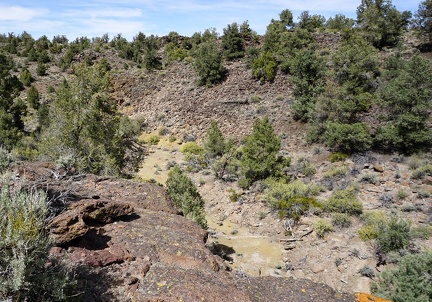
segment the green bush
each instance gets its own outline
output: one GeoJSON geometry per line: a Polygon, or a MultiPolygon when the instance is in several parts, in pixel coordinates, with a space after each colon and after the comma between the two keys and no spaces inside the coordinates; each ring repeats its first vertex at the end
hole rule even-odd
{"type": "Polygon", "coordinates": [[[346,175],[347,171],[348,173],[348,168],[345,166],[331,166],[330,169],[323,174],[323,178],[327,178],[331,179],[336,178],[340,178],[346,175]]]}
{"type": "Polygon", "coordinates": [[[185,142],[180,148],[180,152],[181,152],[185,154],[201,155],[204,154],[204,149],[196,143],[194,142],[185,142]]]}
{"type": "Polygon", "coordinates": [[[6,150],[2,148],[0,148],[0,174],[4,173],[8,168],[11,163],[13,162],[13,158],[11,153],[6,150]]]}
{"type": "Polygon", "coordinates": [[[375,210],[363,213],[360,217],[364,224],[358,231],[360,238],[365,241],[375,239],[378,237],[378,233],[380,228],[383,224],[387,223],[387,218],[384,212],[375,210]]]}
{"type": "Polygon", "coordinates": [[[311,207],[316,208],[322,208],[322,204],[318,202],[315,198],[311,197],[298,196],[294,196],[288,200],[279,200],[274,208],[278,211],[278,217],[281,219],[288,217],[298,221],[302,215],[306,213],[311,207]]]}
{"type": "Polygon", "coordinates": [[[333,231],[333,227],[330,222],[326,221],[328,220],[322,219],[320,218],[314,225],[314,229],[317,234],[320,238],[323,238],[326,234],[331,232],[333,231]]]}
{"type": "Polygon", "coordinates": [[[270,206],[273,210],[277,210],[280,218],[289,217],[298,220],[310,207],[321,208],[322,206],[316,199],[311,197],[318,195],[323,188],[319,185],[313,183],[305,184],[298,180],[288,183],[271,179],[269,179],[264,182],[267,187],[264,191],[263,198],[270,206]]]}
{"type": "Polygon", "coordinates": [[[198,84],[200,85],[211,86],[222,82],[226,75],[226,69],[223,64],[223,60],[218,48],[215,42],[207,42],[199,45],[194,53],[194,60],[193,65],[198,78],[198,84]]]}
{"type": "Polygon", "coordinates": [[[166,180],[167,192],[168,194],[173,201],[176,206],[181,210],[184,216],[190,219],[201,226],[203,229],[207,229],[207,222],[205,218],[204,202],[201,196],[192,182],[190,178],[184,175],[181,170],[178,166],[174,166],[169,172],[167,182],[166,180]]]}
{"type": "Polygon", "coordinates": [[[155,134],[151,134],[146,140],[146,144],[147,143],[151,145],[158,145],[158,144],[160,140],[160,139],[159,135],[155,134]]]}
{"type": "Polygon", "coordinates": [[[335,190],[330,198],[323,202],[324,210],[331,213],[343,213],[351,215],[357,215],[361,214],[363,210],[363,206],[356,196],[356,191],[354,187],[351,186],[347,188],[342,190],[335,190]]]}
{"type": "Polygon", "coordinates": [[[419,167],[413,171],[412,172],[411,178],[414,179],[422,179],[426,176],[432,176],[432,164],[426,164],[423,166],[419,167]]]}
{"type": "Polygon", "coordinates": [[[343,228],[346,228],[350,226],[352,222],[351,221],[351,217],[348,215],[344,213],[333,213],[332,216],[332,223],[335,227],[336,226],[343,228]]]}
{"type": "Polygon", "coordinates": [[[418,238],[426,240],[431,237],[432,237],[432,226],[417,226],[419,227],[415,227],[411,228],[411,238],[418,238]]]}
{"type": "Polygon", "coordinates": [[[278,181],[274,179],[268,179],[264,182],[266,186],[263,195],[263,199],[266,200],[269,205],[274,208],[280,200],[289,200],[295,197],[302,196],[306,197],[310,197],[317,196],[323,189],[323,187],[314,183],[305,184],[299,180],[295,180],[289,183],[285,183],[284,181],[278,181]]]}
{"type": "Polygon", "coordinates": [[[361,176],[361,182],[372,184],[377,184],[378,182],[378,178],[377,174],[373,173],[367,173],[361,176]]]}
{"type": "Polygon", "coordinates": [[[411,238],[411,232],[410,230],[411,226],[408,220],[406,220],[393,216],[388,223],[383,224],[378,228],[377,241],[377,252],[380,254],[386,254],[392,251],[398,251],[407,248],[410,242],[411,238]]]}
{"type": "Polygon", "coordinates": [[[358,273],[364,277],[372,278],[375,277],[375,270],[369,266],[365,265],[365,266],[359,269],[358,273]]]}
{"type": "Polygon", "coordinates": [[[264,52],[252,62],[252,73],[253,77],[257,79],[262,83],[266,81],[271,82],[273,81],[276,75],[276,69],[277,65],[272,55],[268,52],[264,52]]]}
{"type": "MultiPolygon", "coordinates": [[[[226,180],[233,180],[237,177],[239,173],[239,169],[241,152],[237,149],[231,144],[231,146],[227,146],[227,151],[219,158],[215,160],[212,166],[212,170],[213,170],[217,178],[221,178],[226,177],[226,180]]],[[[247,180],[245,179],[244,187],[247,187],[249,184],[247,180]]]]}
{"type": "Polygon", "coordinates": [[[235,202],[239,200],[238,199],[241,195],[242,194],[238,194],[233,188],[230,188],[226,190],[229,194],[229,198],[231,202],[235,202]]]}
{"type": "Polygon", "coordinates": [[[405,189],[402,189],[402,188],[398,190],[397,193],[397,197],[399,200],[403,200],[409,196],[409,192],[405,189]]]}
{"type": "Polygon", "coordinates": [[[349,158],[349,154],[344,153],[340,152],[333,152],[335,153],[331,153],[328,157],[328,160],[333,163],[336,162],[340,161],[344,162],[345,160],[349,158]]]}
{"type": "Polygon", "coordinates": [[[0,223],[0,298],[15,301],[67,301],[67,288],[73,284],[66,269],[56,263],[54,259],[49,259],[48,253],[52,243],[46,230],[47,198],[45,193],[38,191],[27,192],[17,189],[13,190],[9,188],[9,184],[3,183],[0,195],[0,210],[4,218],[0,223]]]}
{"type": "Polygon", "coordinates": [[[256,118],[253,127],[252,132],[245,140],[246,142],[242,151],[240,166],[240,171],[246,187],[255,180],[264,179],[271,176],[278,177],[282,177],[282,169],[289,166],[289,159],[277,155],[281,147],[281,143],[272,126],[269,119],[266,117],[261,120],[256,118]]]}
{"type": "Polygon", "coordinates": [[[315,165],[311,163],[308,159],[304,158],[300,158],[298,161],[297,165],[299,172],[307,176],[311,176],[315,174],[316,173],[316,169],[315,165]]]}
{"type": "Polygon", "coordinates": [[[350,152],[360,152],[368,150],[371,147],[372,141],[368,126],[362,122],[349,124],[330,121],[327,121],[324,125],[324,133],[323,138],[326,145],[336,148],[343,151],[350,152]]]}
{"type": "Polygon", "coordinates": [[[394,302],[404,302],[408,301],[413,302],[428,302],[432,301],[432,288],[431,284],[432,268],[432,252],[429,251],[417,254],[410,254],[402,257],[397,267],[392,269],[387,269],[380,274],[377,282],[371,284],[371,290],[374,295],[388,299],[394,302]]]}

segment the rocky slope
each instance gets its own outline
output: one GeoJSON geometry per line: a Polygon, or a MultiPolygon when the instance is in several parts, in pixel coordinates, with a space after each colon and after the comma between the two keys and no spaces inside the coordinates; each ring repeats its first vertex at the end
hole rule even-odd
{"type": "Polygon", "coordinates": [[[207,233],[191,222],[178,214],[167,197],[162,187],[154,184],[87,175],[65,175],[60,179],[54,166],[48,163],[18,166],[15,172],[25,186],[43,189],[48,192],[53,208],[63,209],[52,221],[49,226],[57,244],[50,253],[65,260],[77,273],[79,296],[84,301],[259,301],[355,301],[353,295],[339,293],[327,286],[306,280],[296,280],[292,278],[282,278],[237,276],[227,271],[220,258],[212,254],[205,244],[207,240],[207,233]]]}
{"type": "MultiPolygon", "coordinates": [[[[152,184],[85,175],[61,175],[50,163],[17,167],[17,174],[31,185],[48,190],[55,201],[68,206],[52,221],[51,230],[57,241],[57,246],[51,253],[70,259],[77,269],[80,290],[84,301],[351,301],[355,298],[338,292],[368,291],[371,279],[358,275],[358,270],[365,265],[375,268],[376,262],[372,245],[359,240],[357,232],[361,222],[356,218],[350,228],[337,230],[321,240],[310,230],[319,216],[313,215],[303,218],[294,230],[294,237],[306,234],[301,240],[289,242],[290,237],[284,235],[284,225],[260,198],[260,189],[255,187],[243,192],[234,183],[215,180],[209,169],[191,175],[205,200],[207,214],[219,226],[232,225],[232,231],[244,227],[250,236],[265,236],[274,242],[283,243],[279,264],[265,267],[254,266],[249,275],[234,265],[242,255],[231,252],[232,261],[225,261],[210,252],[206,245],[208,234],[178,214],[171,204],[162,187],[152,184]],[[230,202],[228,188],[232,188],[242,197],[236,202],[230,202]]],[[[321,146],[310,146],[305,143],[305,125],[293,120],[290,113],[291,93],[288,75],[278,74],[274,83],[259,84],[240,61],[227,63],[228,75],[222,84],[210,88],[197,86],[191,63],[171,62],[164,70],[149,72],[133,67],[124,70],[125,60],[109,49],[100,55],[91,50],[87,54],[96,59],[106,55],[113,69],[113,92],[123,112],[132,117],[143,117],[146,121],[148,134],[164,127],[166,133],[176,135],[178,144],[187,139],[195,139],[200,142],[211,121],[216,120],[225,135],[239,140],[250,132],[254,118],[269,116],[276,131],[282,138],[283,149],[292,159],[291,176],[305,182],[322,181],[323,175],[335,167],[344,166],[348,172],[333,182],[332,187],[319,197],[325,199],[330,195],[333,187],[342,187],[349,182],[355,183],[360,189],[359,197],[366,210],[375,209],[383,210],[389,215],[394,210],[405,209],[403,213],[415,225],[426,225],[429,216],[430,198],[419,198],[419,192],[432,192],[432,179],[413,180],[408,165],[409,159],[396,155],[366,154],[334,164],[327,159],[330,150],[321,146]],[[317,173],[308,177],[295,167],[305,157],[316,167],[317,173]],[[404,199],[398,199],[390,206],[383,204],[382,195],[396,196],[401,189],[408,194],[404,199]],[[373,182],[363,181],[364,176],[372,176],[373,182]]],[[[51,63],[46,77],[35,77],[35,86],[43,94],[51,84],[55,87],[68,76],[51,63]]],[[[171,153],[161,161],[154,161],[154,168],[166,170],[166,160],[179,160],[181,154],[171,153]]],[[[226,234],[210,228],[216,244],[221,237],[228,235],[235,241],[235,234],[226,234]]],[[[431,239],[416,243],[419,248],[432,245],[431,239]]],[[[30,71],[35,74],[36,65],[30,65],[30,71]]],[[[49,101],[49,95],[43,95],[43,101],[49,101]]],[[[75,61],[83,60],[84,55],[79,55],[75,61]]]]}

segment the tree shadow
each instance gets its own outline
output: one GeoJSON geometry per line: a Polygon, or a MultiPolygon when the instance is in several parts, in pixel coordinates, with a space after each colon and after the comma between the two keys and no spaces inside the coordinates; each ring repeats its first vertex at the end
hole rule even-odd
{"type": "Polygon", "coordinates": [[[215,255],[219,256],[223,259],[229,261],[233,261],[233,259],[230,255],[234,254],[237,252],[231,247],[223,244],[217,243],[212,243],[208,245],[209,250],[215,255]]]}

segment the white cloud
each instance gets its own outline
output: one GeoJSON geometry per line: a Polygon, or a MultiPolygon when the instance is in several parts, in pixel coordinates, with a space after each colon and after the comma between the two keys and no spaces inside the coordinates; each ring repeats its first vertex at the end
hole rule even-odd
{"type": "Polygon", "coordinates": [[[129,40],[139,32],[144,32],[148,30],[144,23],[137,21],[116,20],[108,19],[95,19],[93,20],[85,20],[83,23],[83,27],[79,28],[76,28],[75,33],[80,36],[95,37],[100,36],[104,33],[109,33],[111,37],[119,33],[120,33],[129,40]]]}
{"type": "Polygon", "coordinates": [[[67,17],[88,18],[86,17],[97,18],[128,18],[126,19],[134,18],[142,16],[142,9],[135,9],[113,8],[103,8],[105,9],[97,8],[92,9],[80,10],[69,10],[62,14],[63,16],[67,17]]]}
{"type": "Polygon", "coordinates": [[[320,0],[296,0],[287,2],[283,0],[268,0],[264,1],[258,0],[257,2],[271,6],[277,6],[283,9],[289,9],[292,11],[309,11],[313,14],[317,13],[330,12],[351,13],[355,13],[356,9],[360,5],[360,0],[328,0],[324,1],[320,0]]]}
{"type": "Polygon", "coordinates": [[[0,21],[28,21],[37,17],[44,15],[48,13],[48,11],[43,9],[34,9],[26,8],[18,6],[8,6],[0,5],[0,21]]]}

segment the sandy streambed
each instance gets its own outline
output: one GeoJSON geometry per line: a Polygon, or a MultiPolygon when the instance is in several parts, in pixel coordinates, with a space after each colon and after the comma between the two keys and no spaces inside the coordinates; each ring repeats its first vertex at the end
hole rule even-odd
{"type": "MultiPolygon", "coordinates": [[[[216,217],[209,216],[207,217],[210,235],[209,244],[215,244],[224,249],[225,258],[230,260],[230,266],[234,269],[248,274],[252,276],[263,276],[274,275],[276,270],[281,264],[283,246],[278,242],[271,241],[270,237],[254,235],[246,228],[242,227],[227,220],[216,223],[216,217]]],[[[183,161],[183,155],[179,150],[179,145],[176,143],[171,143],[166,140],[162,139],[157,146],[150,146],[149,154],[145,159],[136,177],[146,180],[154,180],[164,185],[168,177],[169,163],[173,161],[180,163],[183,161]]],[[[224,190],[216,194],[224,195],[224,190]]]]}

